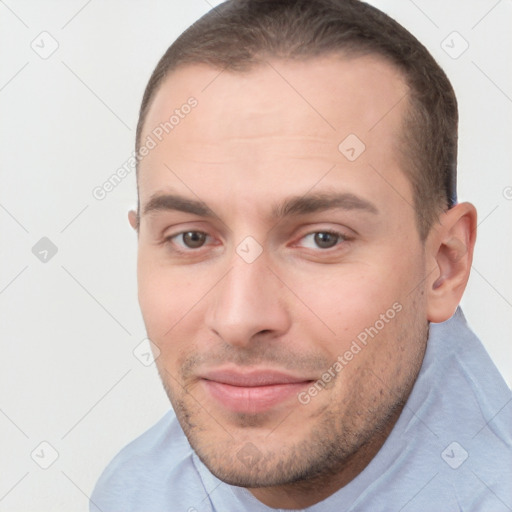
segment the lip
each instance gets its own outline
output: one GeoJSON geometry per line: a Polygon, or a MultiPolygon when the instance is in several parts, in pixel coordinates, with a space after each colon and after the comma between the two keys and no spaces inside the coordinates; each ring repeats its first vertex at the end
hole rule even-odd
{"type": "Polygon", "coordinates": [[[259,369],[250,371],[230,370],[217,370],[206,372],[200,375],[201,382],[206,389],[207,393],[225,408],[233,412],[255,414],[267,411],[290,399],[311,383],[311,379],[292,375],[278,371],[266,369],[259,369]]]}

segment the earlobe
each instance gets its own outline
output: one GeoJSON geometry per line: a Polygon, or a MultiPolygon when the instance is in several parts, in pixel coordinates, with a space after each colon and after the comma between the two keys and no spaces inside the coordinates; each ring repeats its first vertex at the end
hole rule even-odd
{"type": "Polygon", "coordinates": [[[453,315],[460,301],[468,280],[471,268],[474,246],[476,238],[476,223],[477,215],[474,206],[469,203],[460,203],[441,215],[439,224],[432,229],[427,244],[430,255],[429,260],[434,263],[427,279],[427,314],[429,321],[437,323],[445,321],[453,315]]]}
{"type": "Polygon", "coordinates": [[[130,210],[128,213],[128,219],[131,226],[134,230],[138,231],[138,216],[136,211],[134,210],[130,210]]]}

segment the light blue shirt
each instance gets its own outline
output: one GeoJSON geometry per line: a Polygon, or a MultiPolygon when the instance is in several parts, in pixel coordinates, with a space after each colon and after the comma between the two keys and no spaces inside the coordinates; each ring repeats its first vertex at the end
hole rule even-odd
{"type": "MultiPolygon", "coordinates": [[[[454,512],[499,512],[512,511],[512,394],[480,342],[469,328],[460,308],[450,320],[441,324],[431,324],[426,353],[419,376],[399,419],[385,443],[367,467],[347,485],[323,501],[304,510],[312,512],[378,512],[383,511],[454,512]]],[[[274,510],[262,504],[246,489],[225,484],[210,473],[191,448],[174,414],[171,410],[154,426],[120,452],[102,474],[91,497],[90,512],[267,512],[274,510]]]]}

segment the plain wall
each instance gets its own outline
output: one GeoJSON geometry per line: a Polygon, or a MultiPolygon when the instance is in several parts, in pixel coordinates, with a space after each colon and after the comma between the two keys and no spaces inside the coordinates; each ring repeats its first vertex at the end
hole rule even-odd
{"type": "MultiPolygon", "coordinates": [[[[165,0],[126,1],[6,0],[0,3],[0,241],[0,312],[2,318],[0,372],[0,511],[86,511],[87,499],[102,469],[119,449],[158,420],[170,408],[154,366],[144,366],[132,353],[146,335],[136,299],[136,236],[127,223],[127,211],[136,204],[135,176],[131,173],[101,201],[91,193],[123,165],[132,152],[137,116],[143,90],[155,63],[178,34],[210,8],[206,0],[169,1],[165,0]],[[34,252],[50,251],[44,263],[31,250],[39,242],[34,252]],[[42,238],[46,236],[59,251],[50,258],[52,247],[42,238]],[[46,470],[39,467],[51,462],[57,451],[57,460],[46,470]],[[47,55],[57,43],[56,52],[47,55]]],[[[509,346],[512,330],[512,240],[512,152],[511,1],[382,0],[372,2],[402,23],[429,48],[450,78],[459,98],[460,116],[459,200],[471,200],[478,209],[480,222],[474,269],[463,303],[465,314],[510,386],[512,379],[512,354],[509,346]],[[453,59],[466,45],[466,52],[453,59]]]]}

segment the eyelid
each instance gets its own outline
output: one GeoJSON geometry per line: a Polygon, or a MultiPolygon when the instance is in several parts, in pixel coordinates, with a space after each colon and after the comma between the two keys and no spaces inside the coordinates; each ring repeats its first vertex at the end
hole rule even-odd
{"type": "Polygon", "coordinates": [[[219,244],[212,243],[210,242],[216,238],[206,229],[195,226],[186,227],[180,226],[180,229],[175,231],[171,229],[167,229],[167,235],[164,230],[160,243],[162,246],[171,246],[169,250],[179,253],[198,253],[208,247],[214,246],[219,244]],[[175,239],[189,232],[195,232],[204,234],[206,237],[205,244],[197,248],[190,248],[180,243],[177,243],[175,239]]]}
{"type": "MultiPolygon", "coordinates": [[[[339,249],[341,245],[351,241],[355,238],[356,234],[349,228],[342,227],[336,228],[316,225],[314,226],[309,225],[308,227],[303,226],[299,234],[293,237],[293,242],[286,244],[289,247],[296,247],[317,252],[329,253],[339,249]],[[334,246],[327,248],[323,248],[319,247],[313,248],[301,246],[301,242],[306,237],[320,233],[328,233],[340,237],[334,246]]],[[[198,253],[205,249],[214,247],[219,245],[223,242],[219,238],[211,234],[211,230],[195,225],[187,227],[180,225],[178,230],[167,229],[168,234],[162,234],[161,245],[172,245],[175,252],[190,253],[198,253]],[[203,233],[206,237],[205,244],[197,248],[190,248],[175,241],[176,238],[189,232],[203,233]]]]}
{"type": "MultiPolygon", "coordinates": [[[[342,239],[337,244],[330,249],[332,250],[341,245],[341,242],[348,242],[353,240],[357,235],[356,231],[344,226],[334,227],[319,223],[302,227],[293,238],[294,241],[289,245],[293,246],[298,246],[299,244],[305,237],[319,233],[329,233],[339,237],[342,239]]],[[[325,252],[329,251],[329,249],[325,249],[317,248],[325,252]]]]}
{"type": "Polygon", "coordinates": [[[198,250],[204,247],[209,244],[209,240],[213,237],[207,233],[202,231],[189,229],[189,230],[182,231],[165,237],[165,241],[175,243],[175,239],[178,239],[184,235],[188,233],[199,233],[205,236],[205,240],[204,244],[199,247],[194,249],[178,243],[177,244],[185,250],[198,250]]]}
{"type": "Polygon", "coordinates": [[[184,233],[191,232],[200,232],[205,234],[210,235],[212,231],[212,227],[208,223],[203,221],[199,221],[189,220],[190,221],[178,222],[171,224],[167,224],[160,232],[159,238],[164,239],[179,235],[184,233]]]}
{"type": "Polygon", "coordinates": [[[301,246],[305,249],[317,251],[322,252],[327,252],[335,250],[344,242],[348,241],[348,237],[343,233],[339,231],[333,230],[326,230],[320,230],[312,231],[300,237],[295,245],[300,247],[300,242],[308,237],[313,236],[320,233],[325,233],[336,236],[338,239],[335,244],[331,247],[326,248],[318,247],[309,247],[301,246]]]}

